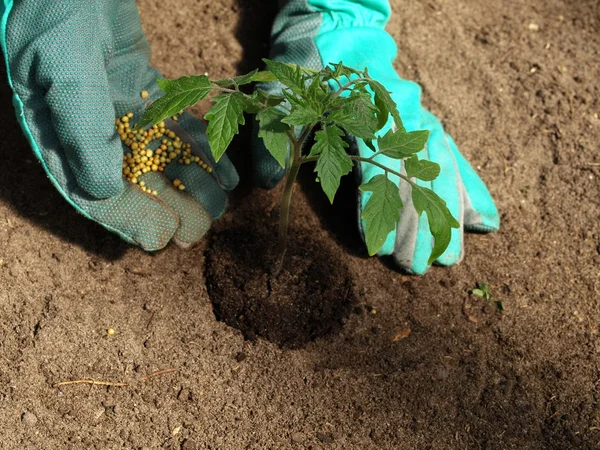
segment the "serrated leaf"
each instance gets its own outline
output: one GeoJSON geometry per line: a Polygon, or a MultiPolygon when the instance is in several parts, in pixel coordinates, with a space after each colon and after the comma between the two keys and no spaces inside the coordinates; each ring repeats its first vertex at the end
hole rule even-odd
{"type": "Polygon", "coordinates": [[[207,97],[212,89],[210,79],[206,76],[192,76],[188,77],[182,77],[174,80],[158,79],[157,84],[166,93],[154,102],[143,114],[139,121],[135,126],[135,130],[150,124],[155,124],[163,120],[176,114],[183,109],[193,105],[207,97]]]}
{"type": "Polygon", "coordinates": [[[248,84],[254,81],[254,76],[258,73],[258,69],[255,70],[247,74],[230,78],[220,79],[212,82],[220,86],[239,86],[248,84]]]}
{"type": "Polygon", "coordinates": [[[261,103],[256,97],[255,94],[251,96],[243,96],[242,100],[244,112],[252,114],[256,114],[264,108],[261,103]]]}
{"type": "Polygon", "coordinates": [[[267,106],[276,106],[280,104],[286,100],[284,96],[280,95],[271,94],[261,89],[255,89],[252,95],[256,99],[267,106]]]}
{"type": "Polygon", "coordinates": [[[369,84],[375,95],[375,104],[379,110],[378,125],[380,130],[387,122],[388,114],[391,114],[398,131],[405,131],[396,103],[392,98],[389,91],[380,83],[374,80],[370,79],[369,84]]]}
{"type": "Polygon", "coordinates": [[[281,82],[288,88],[297,94],[302,94],[306,89],[304,82],[304,78],[302,73],[302,69],[298,66],[271,60],[263,59],[263,60],[267,65],[271,73],[281,82]]]}
{"type": "Polygon", "coordinates": [[[259,83],[272,82],[277,81],[277,77],[274,76],[271,71],[265,70],[263,71],[258,71],[253,77],[252,81],[255,82],[259,83]]]}
{"type": "Polygon", "coordinates": [[[361,76],[362,74],[361,72],[355,69],[346,66],[345,67],[342,62],[339,63],[330,63],[323,71],[323,78],[326,80],[333,79],[337,79],[343,76],[349,79],[354,75],[361,76]]]}
{"type": "Polygon", "coordinates": [[[305,106],[307,102],[299,96],[298,96],[288,89],[283,89],[282,93],[285,98],[293,108],[301,108],[305,106]]]}
{"type": "Polygon", "coordinates": [[[318,175],[323,190],[332,204],[340,183],[340,178],[348,173],[352,170],[353,164],[345,149],[349,145],[341,138],[344,134],[341,129],[334,125],[332,126],[326,126],[315,134],[315,143],[311,150],[310,155],[313,156],[319,155],[315,169],[318,175]]]}
{"type": "Polygon", "coordinates": [[[277,81],[277,78],[269,71],[260,71],[257,69],[244,75],[228,78],[213,81],[213,83],[221,86],[240,86],[252,83],[253,82],[270,82],[277,81]]]}
{"type": "Polygon", "coordinates": [[[316,122],[320,117],[319,113],[310,107],[306,106],[304,107],[294,108],[291,113],[282,120],[284,123],[295,126],[302,126],[310,124],[316,122]]]}
{"type": "Polygon", "coordinates": [[[328,97],[332,95],[328,85],[323,82],[322,78],[319,73],[318,75],[314,76],[308,85],[306,92],[306,100],[309,106],[316,111],[319,115],[323,114],[325,110],[324,108],[328,101],[328,97]]]}
{"type": "Polygon", "coordinates": [[[239,125],[244,125],[245,121],[243,113],[245,103],[243,94],[239,93],[224,94],[214,97],[214,104],[204,117],[208,122],[207,132],[209,143],[214,158],[217,163],[230,144],[235,134],[239,133],[239,125]]]}
{"type": "Polygon", "coordinates": [[[386,134],[378,139],[378,147],[380,151],[389,157],[397,159],[407,158],[420,151],[425,147],[429,136],[429,131],[423,130],[408,132],[398,131],[394,132],[391,128],[386,134]]]}
{"type": "Polygon", "coordinates": [[[373,192],[368,201],[361,215],[361,219],[365,221],[365,240],[369,255],[372,256],[376,254],[385,242],[389,233],[395,229],[397,223],[400,219],[400,210],[404,207],[399,194],[399,190],[397,185],[388,179],[386,175],[381,174],[374,177],[367,183],[361,185],[359,188],[362,192],[373,192]]]}
{"type": "Polygon", "coordinates": [[[436,163],[430,161],[424,160],[419,160],[417,156],[413,154],[413,156],[405,160],[404,166],[408,177],[413,178],[417,178],[424,181],[431,181],[437,178],[440,172],[440,166],[436,163]]]}
{"type": "Polygon", "coordinates": [[[424,211],[427,215],[430,231],[434,238],[435,242],[428,263],[431,264],[444,253],[450,242],[452,228],[459,228],[459,224],[448,209],[445,201],[438,196],[435,192],[427,188],[412,184],[412,202],[419,216],[424,211]]]}
{"type": "Polygon", "coordinates": [[[289,150],[288,149],[289,138],[286,132],[291,130],[288,125],[282,122],[282,119],[286,117],[285,113],[275,108],[269,108],[261,111],[257,116],[259,123],[259,128],[258,137],[262,138],[265,146],[271,155],[275,158],[282,168],[285,168],[289,150]]]}
{"type": "Polygon", "coordinates": [[[378,110],[372,102],[371,97],[367,94],[354,94],[346,98],[338,98],[337,101],[341,104],[341,108],[332,112],[328,118],[343,128],[350,134],[356,137],[369,140],[375,139],[375,133],[378,128],[377,114],[378,110]]]}

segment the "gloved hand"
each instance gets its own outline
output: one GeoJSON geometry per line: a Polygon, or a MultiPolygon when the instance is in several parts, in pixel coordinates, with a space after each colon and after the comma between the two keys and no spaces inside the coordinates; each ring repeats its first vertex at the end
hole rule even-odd
{"type": "Polygon", "coordinates": [[[224,157],[216,166],[208,151],[204,125],[190,115],[184,114],[176,125],[173,121],[171,128],[185,141],[192,140],[192,150],[215,169],[211,175],[197,164],[183,165],[172,163],[162,172],[150,172],[139,178],[158,193],[157,197],[146,193],[122,176],[124,148],[115,129],[115,118],[132,111],[138,119],[147,102],[157,97],[160,92],[154,81],[160,74],[149,66],[150,49],[143,33],[135,0],[2,0],[0,4],[2,15],[0,37],[18,119],[35,153],[53,184],[77,211],[121,236],[125,240],[150,251],[161,249],[172,239],[182,247],[189,247],[199,240],[209,228],[212,219],[220,216],[226,208],[226,195],[222,190],[236,187],[238,176],[231,162],[224,157]],[[179,178],[187,188],[185,193],[175,190],[170,180],[179,178]],[[144,101],[140,95],[145,89],[151,95],[144,101]]]}
{"type": "MultiPolygon", "coordinates": [[[[496,231],[499,227],[499,217],[493,201],[485,185],[459,151],[451,137],[445,133],[439,120],[421,105],[421,88],[415,83],[401,79],[393,68],[397,48],[392,38],[384,29],[391,13],[389,2],[384,0],[283,0],[273,28],[271,59],[318,69],[328,64],[341,62],[358,70],[368,69],[370,76],[381,83],[392,93],[407,131],[428,129],[430,133],[429,141],[419,157],[438,163],[442,169],[439,177],[432,182],[418,182],[423,186],[433,189],[446,203],[453,216],[460,222],[460,228],[452,230],[452,238],[447,250],[435,263],[452,266],[463,258],[463,229],[483,232],[496,231]]],[[[427,263],[434,243],[425,213],[419,218],[412,203],[410,186],[402,180],[400,184],[400,194],[405,206],[396,230],[391,232],[378,255],[392,255],[400,268],[415,274],[424,274],[429,268],[427,263]]],[[[285,173],[260,142],[256,139],[253,151],[255,179],[260,186],[271,188],[278,183],[285,173]]],[[[367,163],[361,163],[360,182],[366,182],[384,171],[367,163]]],[[[403,171],[401,161],[382,156],[378,161],[393,169],[403,171]]],[[[361,156],[370,157],[373,153],[360,138],[355,143],[361,156]]],[[[359,201],[360,212],[364,209],[371,193],[361,193],[359,201]]],[[[282,86],[274,84],[260,87],[273,93],[282,86]]],[[[394,125],[391,116],[387,125],[379,132],[383,135],[394,125]]],[[[362,220],[359,226],[363,229],[362,220]]]]}

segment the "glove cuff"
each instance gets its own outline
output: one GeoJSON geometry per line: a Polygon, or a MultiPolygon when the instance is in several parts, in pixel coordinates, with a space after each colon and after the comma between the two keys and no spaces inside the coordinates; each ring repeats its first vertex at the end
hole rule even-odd
{"type": "Polygon", "coordinates": [[[389,0],[279,0],[280,10],[273,27],[273,36],[277,36],[282,31],[301,23],[320,22],[320,32],[324,33],[335,29],[366,28],[385,28],[391,15],[391,9],[389,0]]]}

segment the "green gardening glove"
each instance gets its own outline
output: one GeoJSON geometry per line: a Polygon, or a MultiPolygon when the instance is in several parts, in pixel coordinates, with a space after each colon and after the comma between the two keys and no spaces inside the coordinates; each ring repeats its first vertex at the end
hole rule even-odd
{"type": "Polygon", "coordinates": [[[169,164],[164,170],[145,173],[138,179],[157,195],[146,192],[122,176],[124,147],[115,129],[115,119],[133,111],[135,121],[147,104],[160,94],[155,81],[159,74],[149,66],[150,49],[143,33],[135,0],[0,0],[1,25],[0,37],[18,119],[26,136],[52,183],[77,211],[121,236],[125,240],[150,251],[164,248],[171,239],[183,247],[189,247],[198,241],[209,228],[212,219],[220,216],[226,208],[225,190],[236,187],[238,176],[230,161],[224,157],[218,165],[210,157],[203,124],[186,113],[178,121],[167,124],[182,140],[192,145],[192,152],[209,165],[207,171],[198,164],[169,164]],[[178,178],[186,188],[183,193],[171,183],[178,178]],[[141,97],[142,90],[150,93],[146,99],[141,97]]]}
{"type": "MultiPolygon", "coordinates": [[[[463,258],[463,230],[484,232],[495,231],[499,228],[499,216],[493,201],[485,185],[459,151],[451,137],[445,133],[439,120],[421,105],[421,88],[415,83],[401,79],[393,68],[397,48],[391,36],[384,30],[391,13],[389,2],[385,0],[281,0],[281,8],[273,27],[271,59],[321,70],[326,64],[342,62],[347,66],[360,70],[368,69],[370,76],[381,83],[392,93],[407,131],[429,129],[430,135],[426,148],[420,153],[420,159],[427,159],[440,165],[441,173],[433,182],[417,182],[435,191],[445,201],[450,211],[460,224],[460,228],[452,230],[451,242],[445,252],[435,263],[452,266],[463,258]]],[[[396,230],[390,233],[378,255],[392,255],[400,268],[415,274],[424,274],[429,268],[427,263],[433,247],[433,241],[425,213],[419,218],[412,203],[410,186],[405,181],[400,181],[400,193],[404,206],[396,230]]],[[[269,188],[277,184],[285,172],[257,139],[254,144],[254,175],[259,185],[269,188]]],[[[367,163],[361,163],[360,183],[366,182],[384,171],[367,163]]],[[[404,172],[401,161],[380,155],[375,160],[393,169],[404,172]]],[[[370,157],[373,153],[361,139],[353,139],[360,156],[370,157]]],[[[359,193],[359,206],[361,213],[371,193],[359,193]]],[[[394,126],[392,117],[381,131],[381,136],[394,126]]],[[[281,87],[273,84],[260,87],[273,93],[281,87]]],[[[361,231],[364,224],[360,221],[361,231]]]]}

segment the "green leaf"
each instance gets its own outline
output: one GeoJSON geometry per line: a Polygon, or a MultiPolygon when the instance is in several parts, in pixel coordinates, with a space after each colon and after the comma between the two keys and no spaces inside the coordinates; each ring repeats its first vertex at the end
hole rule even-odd
{"type": "Polygon", "coordinates": [[[252,114],[256,114],[260,111],[269,107],[276,106],[285,100],[285,98],[280,96],[271,96],[265,92],[260,90],[255,90],[251,96],[245,95],[241,97],[244,107],[244,112],[252,114]]]}
{"type": "Polygon", "coordinates": [[[326,106],[332,94],[327,84],[323,81],[320,73],[306,78],[305,81],[305,85],[308,86],[304,94],[303,93],[302,103],[309,106],[319,114],[319,116],[323,115],[326,109],[326,106]]]}
{"type": "Polygon", "coordinates": [[[209,122],[207,132],[209,142],[214,159],[218,162],[230,144],[234,136],[239,130],[239,126],[245,123],[243,112],[245,104],[244,98],[244,94],[237,93],[231,94],[224,94],[214,97],[214,104],[204,118],[209,122]]]}
{"type": "Polygon", "coordinates": [[[368,201],[361,215],[361,219],[365,221],[365,239],[369,255],[371,256],[375,255],[383,245],[389,234],[395,227],[400,218],[400,210],[404,207],[399,194],[399,190],[397,185],[388,179],[386,175],[381,174],[374,177],[367,183],[363,184],[358,188],[363,192],[373,192],[368,201]]]}
{"type": "Polygon", "coordinates": [[[389,91],[380,83],[369,78],[369,84],[375,95],[375,104],[379,110],[379,116],[378,114],[379,121],[378,125],[380,130],[387,122],[388,114],[391,114],[398,131],[405,131],[396,103],[392,98],[389,91]]]}
{"type": "Polygon", "coordinates": [[[318,175],[323,190],[332,204],[340,183],[340,178],[348,173],[352,170],[353,164],[345,149],[349,145],[341,138],[344,134],[341,129],[334,125],[332,126],[324,126],[322,130],[318,131],[315,136],[315,143],[310,152],[310,156],[314,156],[319,155],[315,169],[318,175]]]}
{"type": "Polygon", "coordinates": [[[342,62],[339,63],[330,63],[327,67],[323,69],[323,77],[325,80],[334,79],[338,79],[341,77],[345,77],[349,79],[354,75],[361,76],[362,74],[361,72],[352,68],[346,66],[345,67],[342,62]]]}
{"type": "Polygon", "coordinates": [[[400,159],[409,157],[422,150],[425,146],[429,137],[429,131],[424,130],[408,132],[398,131],[394,132],[391,128],[386,134],[378,139],[378,149],[387,156],[396,159],[400,159]]]}
{"type": "Polygon", "coordinates": [[[244,75],[228,78],[213,81],[213,83],[223,87],[228,86],[240,86],[248,84],[254,82],[270,82],[277,81],[277,78],[269,71],[260,71],[256,70],[244,75]]]}
{"type": "Polygon", "coordinates": [[[257,97],[253,94],[252,96],[245,96],[241,98],[242,103],[244,112],[252,114],[256,114],[263,109],[264,109],[257,97]]]}
{"type": "Polygon", "coordinates": [[[272,82],[277,81],[277,77],[275,77],[270,71],[264,70],[266,71],[258,71],[253,77],[252,81],[255,82],[259,83],[268,82],[272,82]]]}
{"type": "Polygon", "coordinates": [[[437,178],[440,172],[440,166],[436,163],[430,161],[424,160],[419,160],[417,156],[413,154],[413,156],[405,160],[405,164],[404,166],[408,177],[412,178],[416,178],[420,179],[424,181],[431,181],[437,178]]]}
{"type": "Polygon", "coordinates": [[[451,228],[459,228],[459,224],[449,211],[444,200],[439,197],[435,192],[430,189],[412,184],[412,198],[414,206],[419,216],[423,211],[427,214],[430,231],[434,238],[435,242],[428,263],[431,264],[444,253],[450,242],[451,236],[451,228]]]}
{"type": "Polygon", "coordinates": [[[504,304],[502,300],[497,300],[496,303],[498,310],[503,311],[505,310],[505,308],[504,304]]]}
{"type": "Polygon", "coordinates": [[[166,93],[154,102],[143,114],[139,121],[135,126],[135,129],[139,129],[150,124],[155,124],[178,113],[180,110],[193,105],[207,97],[212,89],[210,79],[206,76],[191,76],[189,77],[184,77],[174,80],[158,79],[157,84],[166,93]]]}
{"type": "Polygon", "coordinates": [[[310,107],[306,106],[304,107],[296,108],[286,117],[281,121],[287,124],[297,126],[302,126],[317,122],[316,121],[320,118],[320,114],[310,107]]]}
{"type": "Polygon", "coordinates": [[[485,296],[484,292],[481,290],[476,288],[471,291],[472,294],[476,296],[483,297],[485,296]]]}
{"type": "Polygon", "coordinates": [[[248,84],[254,81],[254,78],[259,71],[256,69],[248,74],[214,81],[212,82],[220,86],[239,86],[248,84]]]}
{"type": "Polygon", "coordinates": [[[297,94],[302,94],[306,89],[302,72],[302,70],[299,66],[266,59],[262,59],[266,64],[273,75],[288,88],[297,94]]]}
{"type": "Polygon", "coordinates": [[[490,294],[488,285],[484,283],[477,283],[478,290],[479,290],[483,293],[483,297],[487,300],[489,300],[491,298],[491,294],[490,294]]]}
{"type": "Polygon", "coordinates": [[[259,89],[255,89],[251,97],[256,98],[256,99],[267,106],[276,106],[280,104],[286,100],[284,96],[271,94],[263,90],[259,89]]]}
{"type": "Polygon", "coordinates": [[[295,94],[291,91],[289,89],[285,89],[281,92],[285,98],[290,104],[291,108],[302,108],[306,106],[307,104],[306,100],[300,96],[295,94]]]}
{"type": "Polygon", "coordinates": [[[290,142],[286,131],[290,131],[290,127],[281,121],[286,117],[285,113],[275,108],[269,108],[261,111],[257,116],[260,125],[258,137],[262,138],[265,146],[271,155],[275,158],[282,168],[285,168],[289,150],[288,143],[290,142]]]}
{"type": "Polygon", "coordinates": [[[367,94],[354,94],[349,97],[336,99],[336,103],[341,103],[340,109],[333,111],[328,118],[331,121],[336,123],[350,134],[356,137],[369,140],[375,139],[375,133],[378,129],[378,124],[377,115],[378,110],[372,102],[371,97],[367,94]]]}

